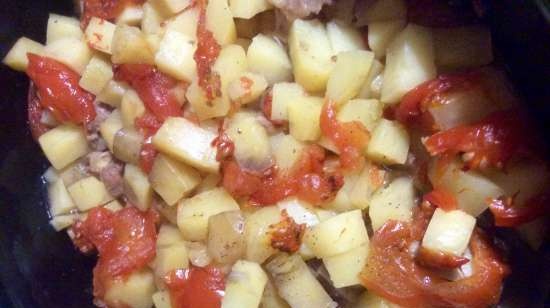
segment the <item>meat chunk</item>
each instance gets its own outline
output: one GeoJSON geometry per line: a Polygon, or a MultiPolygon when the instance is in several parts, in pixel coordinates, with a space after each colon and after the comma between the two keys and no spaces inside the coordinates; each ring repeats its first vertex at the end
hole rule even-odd
{"type": "Polygon", "coordinates": [[[123,194],[123,180],[122,176],[123,168],[123,164],[115,159],[113,157],[110,152],[106,151],[104,152],[92,152],[87,156],[89,163],[89,169],[91,173],[99,177],[99,178],[105,185],[111,195],[116,198],[123,194]]]}
{"type": "Polygon", "coordinates": [[[327,5],[332,3],[332,0],[269,0],[273,5],[283,11],[288,17],[295,18],[301,18],[306,17],[310,15],[319,13],[323,6],[327,4],[327,5]]]}

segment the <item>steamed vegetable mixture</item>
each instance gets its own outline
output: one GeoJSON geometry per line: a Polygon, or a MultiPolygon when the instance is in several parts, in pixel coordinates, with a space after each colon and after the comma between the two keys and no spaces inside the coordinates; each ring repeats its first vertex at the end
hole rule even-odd
{"type": "Polygon", "coordinates": [[[93,273],[93,303],[101,307],[213,308],[432,307],[487,307],[499,302],[503,282],[512,270],[488,231],[497,227],[516,228],[531,247],[537,250],[544,238],[550,195],[547,189],[550,177],[539,140],[501,69],[493,63],[490,31],[476,20],[475,8],[448,6],[447,1],[259,0],[82,0],[79,18],[49,14],[46,45],[22,36],[3,60],[5,64],[30,76],[28,114],[29,128],[52,166],[43,174],[48,186],[51,224],[57,230],[65,230],[81,252],[98,256],[93,273]]]}

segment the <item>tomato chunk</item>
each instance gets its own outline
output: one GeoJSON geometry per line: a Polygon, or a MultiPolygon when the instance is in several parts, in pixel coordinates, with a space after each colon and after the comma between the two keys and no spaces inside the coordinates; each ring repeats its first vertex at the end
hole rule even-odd
{"type": "Polygon", "coordinates": [[[89,211],[86,220],[77,222],[73,229],[76,238],[81,239],[80,243],[85,242],[91,243],[97,249],[99,258],[94,270],[94,296],[102,298],[114,280],[125,277],[134,271],[142,268],[154,259],[156,244],[156,224],[159,218],[157,213],[151,210],[144,213],[131,205],[115,213],[102,207],[97,207],[89,211]]]}
{"type": "Polygon", "coordinates": [[[199,86],[205,91],[206,96],[210,101],[217,97],[221,96],[221,83],[220,76],[216,73],[212,71],[212,66],[215,62],[221,50],[221,46],[216,41],[211,31],[206,28],[206,0],[197,0],[196,3],[199,7],[200,11],[197,27],[197,48],[194,55],[194,60],[196,61],[199,86]]]}
{"type": "Polygon", "coordinates": [[[440,208],[446,211],[456,210],[457,206],[457,201],[455,196],[450,192],[442,188],[436,188],[428,193],[424,195],[423,199],[440,208]]]}
{"type": "Polygon", "coordinates": [[[178,269],[170,273],[165,279],[166,284],[170,293],[173,308],[194,308],[198,307],[205,308],[217,308],[221,307],[221,301],[224,294],[225,284],[225,276],[221,269],[211,266],[203,268],[191,266],[189,269],[178,269]]]}
{"type": "Polygon", "coordinates": [[[489,208],[493,215],[495,220],[495,225],[501,227],[515,227],[532,221],[547,214],[550,210],[550,193],[543,193],[528,200],[524,206],[514,206],[513,202],[514,198],[512,197],[492,199],[489,204],[489,208]]]}
{"type": "Polygon", "coordinates": [[[306,226],[305,224],[297,224],[292,217],[289,216],[286,210],[282,210],[282,215],[283,219],[279,222],[270,226],[271,244],[272,247],[281,251],[292,253],[298,251],[301,245],[301,242],[306,226]]]}
{"type": "MultiPolygon", "coordinates": [[[[79,85],[80,76],[67,66],[51,58],[41,56],[33,54],[28,54],[29,64],[27,68],[27,74],[34,84],[36,88],[42,108],[49,110],[58,122],[71,122],[77,124],[85,124],[90,122],[95,119],[96,113],[94,103],[94,96],[81,88],[79,85]]],[[[37,115],[37,106],[31,106],[33,114],[33,120],[37,115]]]]}
{"type": "Polygon", "coordinates": [[[92,17],[96,17],[110,21],[114,21],[127,6],[135,5],[139,5],[143,4],[146,0],[86,0],[82,1],[83,11],[81,21],[81,26],[84,30],[92,17]]]}
{"type": "Polygon", "coordinates": [[[44,108],[41,106],[39,97],[37,96],[36,89],[32,81],[29,87],[27,113],[28,121],[31,131],[32,136],[36,140],[43,134],[48,131],[48,127],[41,122],[43,111],[44,113],[44,108]]]}

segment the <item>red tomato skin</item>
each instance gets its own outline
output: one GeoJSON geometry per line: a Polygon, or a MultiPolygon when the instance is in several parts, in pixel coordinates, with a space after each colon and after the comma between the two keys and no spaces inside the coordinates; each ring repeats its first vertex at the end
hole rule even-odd
{"type": "Polygon", "coordinates": [[[29,61],[27,69],[27,74],[34,84],[40,99],[40,105],[51,112],[57,121],[62,122],[71,122],[77,124],[85,124],[90,122],[95,119],[96,113],[94,103],[95,96],[80,88],[79,84],[80,76],[67,66],[51,58],[41,56],[29,53],[27,56],[29,61]]]}
{"type": "Polygon", "coordinates": [[[528,200],[524,206],[514,206],[513,201],[514,197],[506,198],[499,198],[490,200],[489,208],[494,217],[495,225],[499,227],[516,227],[532,221],[549,213],[550,211],[550,193],[542,193],[528,200]]]}
{"type": "Polygon", "coordinates": [[[446,211],[451,211],[457,209],[457,202],[456,198],[453,194],[446,190],[442,188],[435,188],[435,189],[425,195],[424,195],[423,199],[440,208],[446,211]]]}
{"type": "Polygon", "coordinates": [[[143,4],[146,0],[82,0],[83,9],[83,13],[81,19],[81,28],[85,29],[89,22],[92,17],[96,17],[110,21],[114,21],[124,9],[128,6],[135,5],[139,5],[143,4]]]}
{"type": "Polygon", "coordinates": [[[212,266],[208,266],[204,268],[192,266],[187,269],[178,269],[168,274],[165,279],[166,284],[170,293],[171,301],[174,308],[217,308],[221,307],[221,301],[224,294],[225,284],[225,276],[221,269],[212,266]]]}

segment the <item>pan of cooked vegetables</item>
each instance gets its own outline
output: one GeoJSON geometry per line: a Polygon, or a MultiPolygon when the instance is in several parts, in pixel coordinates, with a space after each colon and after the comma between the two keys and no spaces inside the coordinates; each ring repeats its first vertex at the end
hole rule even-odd
{"type": "Polygon", "coordinates": [[[550,282],[548,233],[550,206],[550,164],[545,140],[548,135],[549,27],[543,16],[549,13],[543,1],[332,0],[84,0],[54,2],[4,1],[2,55],[3,96],[1,174],[2,209],[1,246],[2,307],[217,308],[548,307],[550,282]]]}

